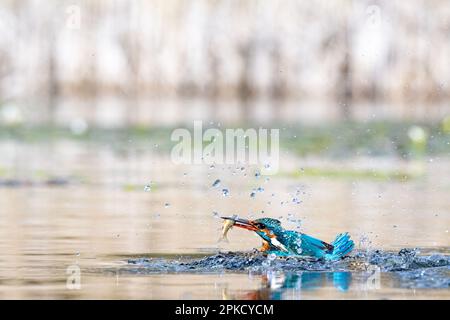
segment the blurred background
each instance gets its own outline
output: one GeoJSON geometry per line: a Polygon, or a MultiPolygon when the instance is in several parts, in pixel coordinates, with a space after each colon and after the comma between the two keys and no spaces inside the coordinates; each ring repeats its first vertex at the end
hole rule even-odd
{"type": "MultiPolygon", "coordinates": [[[[371,248],[395,249],[416,246],[448,253],[450,212],[450,4],[447,0],[379,1],[306,1],[144,0],[74,1],[3,0],[0,5],[0,275],[0,297],[32,297],[46,287],[46,297],[191,297],[180,283],[187,280],[193,286],[207,280],[186,276],[167,289],[156,279],[134,279],[118,289],[105,274],[88,273],[85,290],[69,293],[65,288],[66,266],[74,264],[87,268],[147,254],[206,254],[220,250],[247,250],[260,245],[259,240],[243,232],[231,231],[229,244],[217,244],[221,223],[217,216],[235,214],[250,217],[270,216],[281,219],[285,225],[331,241],[338,232],[349,231],[362,251],[371,248]],[[227,128],[275,128],[280,130],[280,172],[268,178],[258,175],[259,168],[238,163],[234,166],[176,165],[170,162],[171,130],[180,127],[191,128],[194,120],[204,120],[204,127],[227,128]],[[211,186],[216,179],[222,180],[219,187],[211,186]]],[[[217,297],[212,289],[199,297],[217,297]]],[[[239,285],[238,278],[225,285],[239,285]]]]}
{"type": "Polygon", "coordinates": [[[389,119],[440,120],[449,110],[450,48],[449,33],[450,5],[445,1],[317,1],[313,4],[306,1],[134,1],[6,1],[1,4],[0,45],[0,101],[3,123],[19,121],[24,123],[70,125],[74,121],[83,121],[90,125],[109,127],[137,125],[171,125],[200,118],[219,121],[319,121],[350,119],[366,119],[377,116],[389,119]]]}

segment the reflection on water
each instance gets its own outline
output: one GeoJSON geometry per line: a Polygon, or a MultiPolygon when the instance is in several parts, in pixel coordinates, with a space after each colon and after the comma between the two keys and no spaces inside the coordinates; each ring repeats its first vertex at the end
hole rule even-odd
{"type": "MultiPolygon", "coordinates": [[[[212,169],[199,166],[175,167],[164,155],[135,150],[122,154],[113,153],[110,148],[55,142],[50,145],[25,145],[6,143],[0,144],[0,180],[14,182],[13,178],[23,183],[0,185],[0,298],[131,298],[140,299],[197,298],[201,299],[244,298],[298,299],[323,298],[449,298],[449,289],[441,289],[449,278],[448,267],[395,273],[383,270],[380,277],[380,289],[364,289],[368,274],[355,270],[347,270],[288,272],[275,269],[270,272],[243,272],[224,269],[201,273],[177,272],[166,270],[151,272],[143,266],[140,273],[123,273],[129,258],[152,257],[178,259],[192,254],[200,258],[222,251],[247,251],[260,246],[260,240],[250,233],[234,229],[229,233],[230,244],[217,243],[222,225],[214,212],[252,217],[279,217],[287,228],[296,228],[289,215],[301,220],[302,231],[326,240],[332,240],[339,232],[348,231],[358,244],[358,249],[363,251],[378,248],[394,251],[404,247],[424,247],[423,252],[449,254],[450,205],[448,198],[450,172],[447,159],[439,159],[426,164],[426,177],[405,182],[341,179],[274,176],[268,180],[256,178],[250,168],[243,171],[218,166],[212,169]],[[81,290],[67,290],[68,268],[77,265],[81,273],[81,290]],[[230,196],[224,197],[211,184],[218,178],[230,191],[230,196]],[[251,190],[260,187],[265,189],[255,197],[250,197],[251,190]],[[299,189],[302,202],[290,201],[299,189]],[[416,282],[429,273],[428,282],[416,282]],[[147,193],[143,188],[150,183],[153,187],[147,193]]],[[[306,160],[283,155],[283,167],[302,167],[306,160]]]]}
{"type": "Polygon", "coordinates": [[[233,298],[242,299],[260,300],[258,299],[268,300],[301,299],[302,291],[314,290],[325,287],[332,287],[336,290],[344,292],[348,290],[351,282],[352,276],[351,272],[306,272],[299,274],[284,273],[275,271],[276,272],[268,272],[261,276],[261,286],[259,289],[233,298]]]}

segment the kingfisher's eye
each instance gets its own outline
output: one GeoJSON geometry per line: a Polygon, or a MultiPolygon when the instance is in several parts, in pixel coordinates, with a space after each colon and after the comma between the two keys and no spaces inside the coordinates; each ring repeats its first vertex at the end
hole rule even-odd
{"type": "Polygon", "coordinates": [[[259,229],[265,229],[265,225],[262,223],[256,223],[255,226],[259,229]]]}

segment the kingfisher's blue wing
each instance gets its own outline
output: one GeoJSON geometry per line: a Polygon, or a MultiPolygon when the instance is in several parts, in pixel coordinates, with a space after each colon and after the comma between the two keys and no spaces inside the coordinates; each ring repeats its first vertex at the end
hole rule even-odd
{"type": "Polygon", "coordinates": [[[302,254],[314,256],[319,258],[323,257],[327,254],[331,253],[333,249],[333,245],[327,243],[319,239],[310,236],[305,234],[301,234],[301,244],[302,254]]]}
{"type": "Polygon", "coordinates": [[[323,257],[328,260],[337,260],[348,254],[354,247],[354,243],[351,239],[348,233],[340,233],[336,238],[331,244],[325,242],[319,239],[314,238],[305,234],[301,234],[302,243],[301,247],[302,251],[302,254],[314,256],[319,258],[323,257]]]}
{"type": "Polygon", "coordinates": [[[306,255],[312,256],[320,258],[325,256],[327,254],[332,252],[333,246],[323,241],[307,235],[294,231],[287,230],[289,231],[284,231],[280,238],[280,241],[285,244],[291,253],[291,254],[306,255]]]}

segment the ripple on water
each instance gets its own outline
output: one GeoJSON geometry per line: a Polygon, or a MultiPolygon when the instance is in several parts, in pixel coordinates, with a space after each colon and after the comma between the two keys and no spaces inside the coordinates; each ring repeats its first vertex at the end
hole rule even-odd
{"type": "Polygon", "coordinates": [[[418,249],[402,249],[398,253],[376,250],[369,252],[357,251],[352,255],[338,261],[326,261],[309,257],[279,257],[269,256],[256,252],[226,252],[200,258],[185,257],[178,259],[150,258],[139,258],[129,259],[125,272],[144,274],[165,273],[206,273],[227,271],[232,272],[265,272],[269,270],[275,270],[293,273],[309,271],[314,272],[363,272],[374,267],[379,268],[380,272],[390,273],[398,283],[398,287],[411,288],[448,288],[450,284],[450,256],[442,254],[420,255],[418,249]]]}

